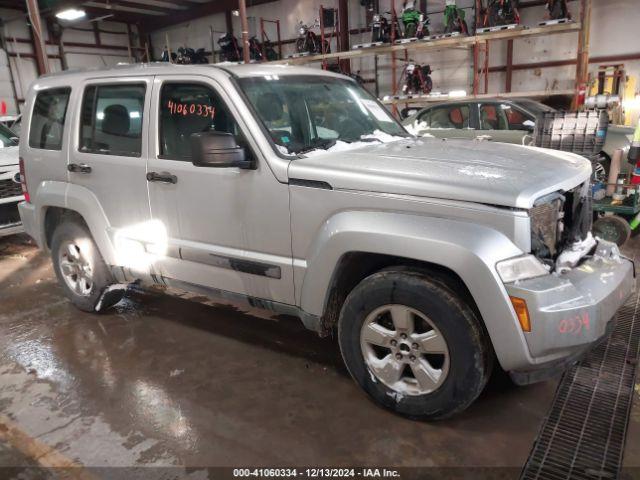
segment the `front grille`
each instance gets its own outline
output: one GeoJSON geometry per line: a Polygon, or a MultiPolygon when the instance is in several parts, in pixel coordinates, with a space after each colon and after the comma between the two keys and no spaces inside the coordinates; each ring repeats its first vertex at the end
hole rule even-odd
{"type": "Polygon", "coordinates": [[[545,421],[521,476],[521,480],[597,479],[601,480],[619,478],[633,396],[640,341],[640,316],[638,311],[639,297],[635,294],[618,313],[616,325],[611,336],[592,351],[579,363],[565,373],[559,385],[549,414],[545,421]]]}
{"type": "Polygon", "coordinates": [[[0,180],[0,199],[13,197],[16,196],[20,196],[23,194],[21,185],[19,183],[15,183],[12,179],[6,179],[4,180],[0,180]]]}
{"type": "Polygon", "coordinates": [[[16,203],[0,204],[0,226],[15,224],[21,221],[17,207],[18,203],[14,202],[16,203]]]}
{"type": "Polygon", "coordinates": [[[537,256],[543,258],[550,258],[556,255],[561,236],[561,221],[563,217],[563,211],[564,201],[563,197],[558,196],[552,200],[540,204],[533,207],[529,212],[531,224],[532,246],[533,253],[537,256]]]}

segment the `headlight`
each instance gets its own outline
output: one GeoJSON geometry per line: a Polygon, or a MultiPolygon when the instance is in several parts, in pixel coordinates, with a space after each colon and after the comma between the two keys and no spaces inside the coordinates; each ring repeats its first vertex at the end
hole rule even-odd
{"type": "Polygon", "coordinates": [[[525,256],[516,257],[500,262],[496,266],[497,271],[504,284],[505,283],[510,283],[519,280],[523,280],[543,276],[549,273],[542,263],[533,255],[523,255],[525,256]]]}
{"type": "Polygon", "coordinates": [[[301,35],[305,35],[306,32],[305,28],[300,28],[299,30],[299,34],[301,35]]]}
{"type": "Polygon", "coordinates": [[[380,15],[377,14],[373,16],[373,21],[375,22],[379,22],[380,20],[380,15]]]}

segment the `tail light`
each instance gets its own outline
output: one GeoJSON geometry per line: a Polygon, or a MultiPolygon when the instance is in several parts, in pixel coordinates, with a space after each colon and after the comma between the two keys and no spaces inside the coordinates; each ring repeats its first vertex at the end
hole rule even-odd
{"type": "Polygon", "coordinates": [[[27,203],[30,203],[30,196],[28,190],[26,179],[25,171],[25,167],[23,158],[19,157],[19,163],[20,181],[22,189],[23,194],[27,203]]]}

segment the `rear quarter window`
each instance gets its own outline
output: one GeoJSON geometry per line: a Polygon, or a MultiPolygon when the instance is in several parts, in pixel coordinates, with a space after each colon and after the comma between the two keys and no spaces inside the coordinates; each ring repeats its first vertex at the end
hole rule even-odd
{"type": "Polygon", "coordinates": [[[29,146],[36,149],[57,150],[61,150],[62,146],[63,134],[65,121],[71,88],[66,87],[62,88],[54,88],[41,91],[37,94],[34,105],[29,132],[29,146]]]}

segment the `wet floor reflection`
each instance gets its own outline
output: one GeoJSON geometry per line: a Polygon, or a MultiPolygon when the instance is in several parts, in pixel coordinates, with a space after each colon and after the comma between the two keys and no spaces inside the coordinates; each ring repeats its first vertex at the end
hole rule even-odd
{"type": "MultiPolygon", "coordinates": [[[[30,279],[6,291],[0,281],[0,295],[6,295],[8,308],[0,312],[0,367],[19,367],[31,373],[36,382],[46,382],[54,390],[60,415],[82,419],[85,426],[99,423],[124,439],[123,447],[140,449],[136,462],[162,462],[195,465],[251,464],[256,465],[324,463],[328,464],[449,465],[454,464],[519,465],[525,458],[553,393],[553,383],[517,390],[504,377],[495,379],[476,405],[454,420],[430,425],[403,419],[377,407],[353,384],[342,364],[337,344],[333,338],[321,339],[304,329],[299,320],[289,317],[257,318],[230,306],[214,307],[150,292],[135,292],[115,309],[98,315],[79,312],[64,299],[50,271],[39,284],[30,279]],[[485,447],[489,442],[493,447],[489,454],[485,447]]],[[[17,270],[29,271],[28,261],[39,265],[44,260],[33,255],[17,270]]],[[[11,403],[9,409],[25,408],[11,403]]],[[[38,402],[37,391],[30,400],[38,402]]]]}

